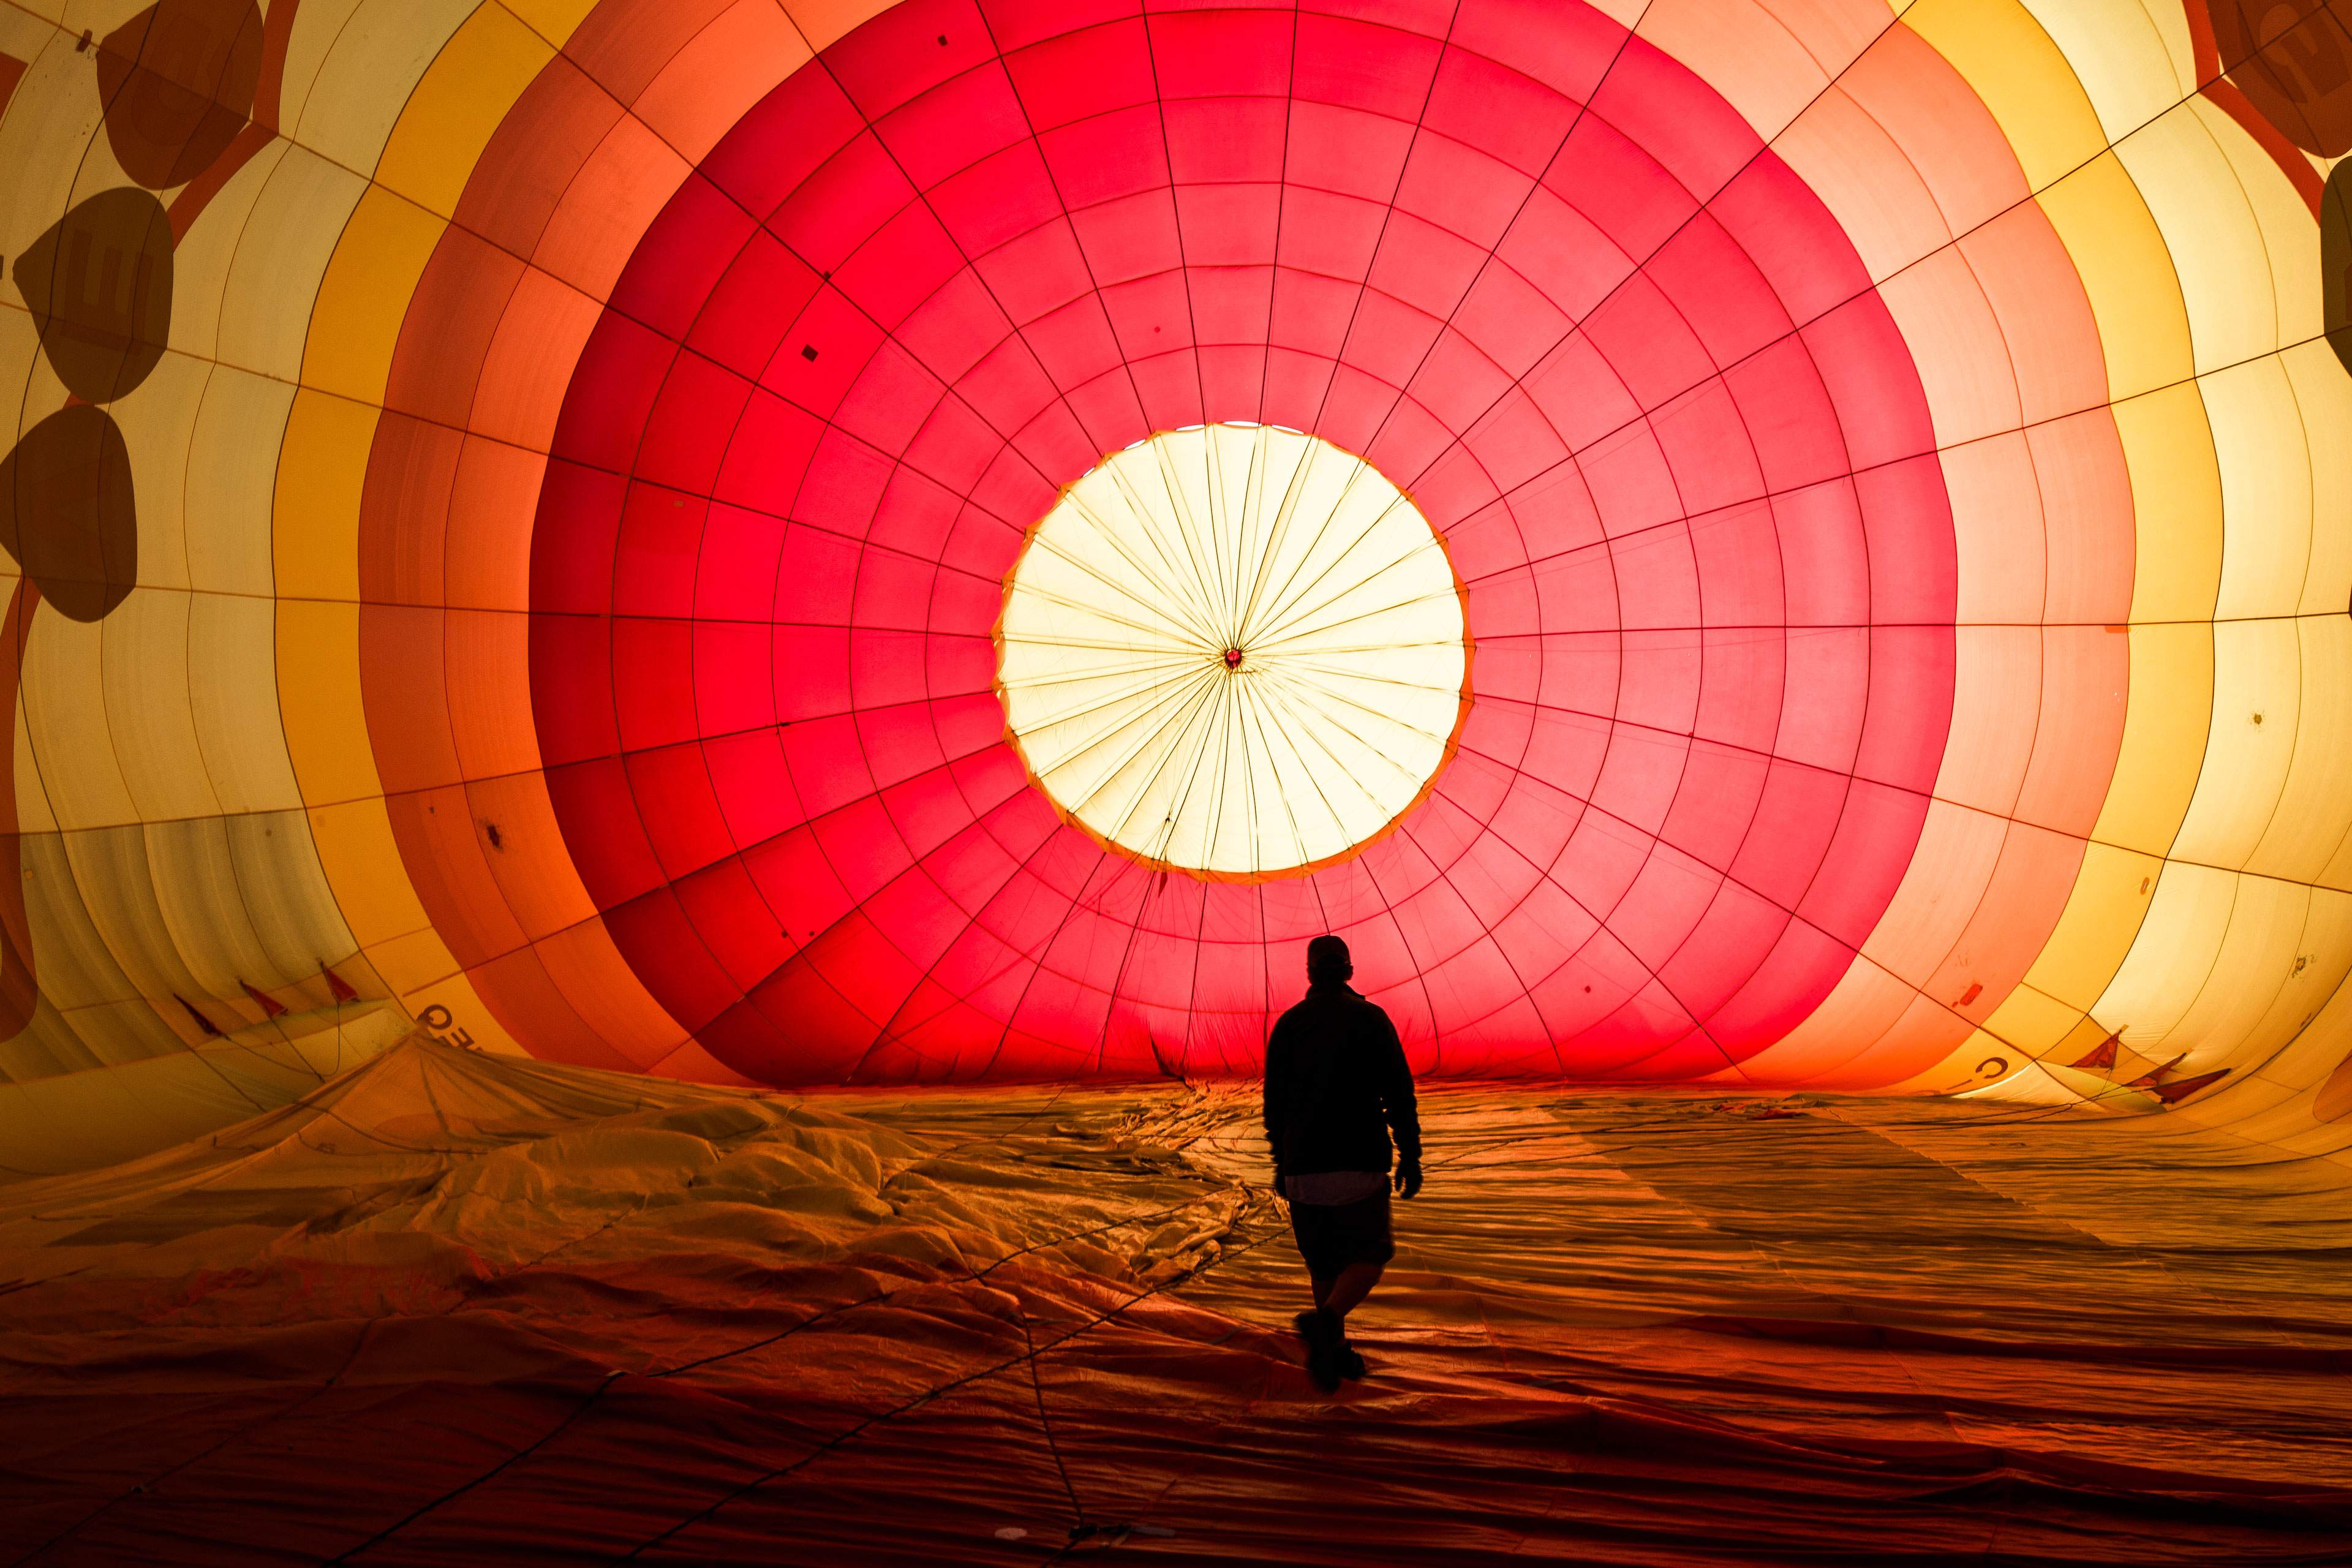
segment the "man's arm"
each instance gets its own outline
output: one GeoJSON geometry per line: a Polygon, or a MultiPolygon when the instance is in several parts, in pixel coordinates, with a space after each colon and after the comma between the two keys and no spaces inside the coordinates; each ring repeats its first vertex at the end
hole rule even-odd
{"type": "Polygon", "coordinates": [[[1422,1139],[1413,1079],[1399,1037],[1384,1010],[1377,1009],[1382,1037],[1378,1053],[1382,1070],[1381,1089],[1384,1114],[1399,1154],[1398,1188],[1401,1194],[1411,1199],[1421,1187],[1422,1139]]]}
{"type": "Polygon", "coordinates": [[[1268,1037],[1262,1089],[1262,1117],[1274,1172],[1275,1191],[1281,1193],[1283,1170],[1283,1152],[1279,1135],[1288,1107],[1288,1070],[1289,1044],[1285,1028],[1286,1017],[1277,1020],[1268,1037]]]}

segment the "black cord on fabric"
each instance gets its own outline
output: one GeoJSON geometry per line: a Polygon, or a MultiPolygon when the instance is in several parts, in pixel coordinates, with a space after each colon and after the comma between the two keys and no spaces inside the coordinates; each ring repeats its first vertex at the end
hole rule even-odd
{"type": "Polygon", "coordinates": [[[496,1478],[509,1467],[533,1454],[564,1432],[591,1409],[625,1373],[615,1371],[607,1373],[585,1397],[580,1400],[557,1423],[533,1441],[510,1453],[488,1469],[415,1509],[360,1543],[323,1561],[327,1568],[348,1563],[427,1514],[496,1478]]]}
{"type": "MultiPolygon", "coordinates": [[[[283,1418],[334,1387],[355,1361],[376,1324],[408,1314],[383,1313],[360,1320],[362,1327],[344,1363],[328,1381],[285,1409],[268,1413],[233,1430],[206,1447],[108,1500],[32,1551],[14,1560],[16,1564],[27,1563],[45,1554],[116,1507],[268,1423],[283,1418]]],[[[465,1293],[469,1296],[485,1285],[499,1282],[541,1267],[562,1251],[593,1238],[645,1211],[642,1204],[533,1257],[488,1275],[465,1293]]],[[[1168,1217],[1202,1201],[1198,1200],[1035,1244],[1011,1253],[967,1277],[967,1280],[977,1280],[1020,1256],[1133,1224],[1168,1217]]],[[[885,1291],[828,1309],[780,1333],[752,1344],[649,1374],[660,1378],[759,1349],[832,1314],[887,1298],[897,1291],[885,1291]]],[[[340,1562],[371,1546],[481,1483],[521,1456],[520,1452],[500,1461],[499,1465],[417,1509],[366,1542],[350,1549],[332,1561],[340,1562]]],[[[348,1121],[331,1108],[322,1108],[322,1114],[402,1153],[464,1155],[481,1152],[464,1148],[443,1149],[384,1140],[348,1121]]],[[[1001,1137],[1015,1137],[1066,1098],[1070,1086],[1065,1086],[1001,1137]]],[[[911,1171],[929,1162],[949,1157],[989,1140],[977,1138],[930,1153],[904,1168],[911,1171]]],[[[218,1172],[185,1190],[197,1191],[251,1160],[263,1151],[246,1151],[224,1172],[218,1172]]],[[[565,1426],[604,1394],[615,1372],[564,1420],[565,1426]]],[[[85,1272],[87,1268],[39,1280],[11,1283],[2,1295],[85,1272]]],[[[310,1142],[297,1132],[295,1142],[329,1159],[341,1157],[310,1142]]],[[[714,1143],[742,1141],[757,1131],[748,1130],[733,1138],[712,1140],[714,1143]]],[[[780,1097],[761,1093],[750,1098],[765,1103],[780,1097]]],[[[452,1306],[432,1315],[446,1318],[458,1309],[452,1306]]],[[[552,1430],[530,1446],[534,1448],[556,1435],[552,1430]]],[[[645,1100],[637,1101],[635,1111],[651,1109],[645,1100]]]]}
{"type": "Polygon", "coordinates": [[[905,1290],[945,1283],[961,1285],[979,1283],[999,1269],[1022,1258],[1118,1229],[1169,1218],[1209,1200],[1205,1197],[1030,1244],[952,1280],[916,1280],[828,1307],[781,1331],[748,1343],[646,1373],[650,1378],[667,1378],[719,1363],[754,1353],[833,1316],[889,1300],[905,1290]]]}
{"type": "MultiPolygon", "coordinates": [[[[1036,1345],[1025,1311],[1014,1307],[1027,1349],[1023,1354],[935,1385],[889,1408],[865,1417],[792,1462],[761,1475],[613,1561],[624,1563],[712,1516],[730,1503],[814,1462],[865,1431],[961,1387],[1024,1363],[1029,1367],[1042,1429],[1075,1519],[1068,1540],[1045,1561],[1060,1563],[1081,1545],[1097,1541],[1115,1543],[1136,1527],[1129,1521],[1109,1522],[1090,1520],[1067,1471],[1045,1403],[1036,1363],[1039,1358],[1119,1315],[1148,1298],[1198,1279],[1286,1233],[1277,1227],[1141,1292],[1043,1346],[1036,1345]]],[[[1510,1144],[1559,1135],[1549,1130],[1468,1146],[1423,1164],[1440,1167],[1510,1144]]],[[[1660,1121],[1627,1126],[1690,1126],[1690,1122],[1660,1121]]],[[[1573,1135],[1582,1135],[1580,1129],[1563,1128],[1573,1135]]],[[[1243,1191],[1255,1191],[1255,1184],[1244,1183],[1243,1191]]]]}
{"type": "MultiPolygon", "coordinates": [[[[349,1561],[449,1502],[467,1493],[557,1436],[593,1406],[624,1373],[612,1372],[541,1438],[500,1460],[496,1465],[416,1508],[368,1540],[328,1561],[338,1563],[349,1561]]],[[[667,1378],[762,1350],[820,1322],[856,1309],[885,1301],[908,1289],[929,1287],[942,1282],[936,1280],[910,1280],[890,1289],[822,1310],[777,1332],[740,1346],[643,1374],[653,1379],[667,1378]]],[[[1213,1192],[1162,1209],[1135,1215],[1030,1244],[948,1283],[959,1285],[975,1283],[1021,1258],[1121,1228],[1164,1220],[1235,1189],[1230,1184],[1213,1192]]],[[[595,1230],[572,1239],[539,1258],[500,1273],[497,1279],[505,1279],[541,1264],[558,1251],[599,1234],[632,1215],[643,1212],[642,1207],[615,1217],[595,1230]]],[[[996,1135],[999,1139],[1016,1135],[1066,1098],[1071,1086],[1064,1085],[1045,1104],[1015,1124],[1013,1131],[996,1135]]],[[[1083,1526],[1083,1511],[1062,1460],[1059,1448],[1049,1428],[1046,1435],[1071,1500],[1074,1515],[1083,1526]]],[[[946,1158],[987,1139],[974,1139],[932,1153],[905,1168],[911,1171],[931,1161],[946,1158]]],[[[1024,1312],[1021,1321],[1024,1342],[1031,1346],[1031,1355],[1038,1353],[1024,1312]]],[[[1148,1296],[1193,1275],[1188,1274],[1143,1293],[1148,1296]]],[[[1042,1385],[1036,1388],[1042,1423],[1045,1419],[1042,1385]]],[[[935,1396],[945,1388],[919,1397],[915,1403],[935,1396]]],[[[1139,1295],[1122,1306],[1119,1310],[1144,1298],[1139,1295]]],[[[1102,1321],[1099,1317],[1080,1330],[1102,1321]]]]}
{"type": "Polygon", "coordinates": [[[1028,1312],[1016,1299],[1013,1310],[1020,1324],[1027,1352],[1026,1361],[1041,1427],[1071,1510],[1071,1531],[1074,1538],[1087,1524],[1087,1511],[1073,1483],[1048,1414],[1037,1357],[1037,1349],[1028,1312]]]}
{"type": "MultiPolygon", "coordinates": [[[[981,1372],[961,1377],[936,1386],[893,1408],[866,1418],[851,1428],[836,1436],[801,1458],[758,1479],[722,1499],[709,1509],[634,1549],[617,1563],[632,1560],[653,1545],[710,1516],[726,1504],[810,1462],[869,1426],[896,1416],[967,1384],[982,1379],[1021,1362],[1028,1365],[1042,1429],[1072,1510],[1074,1521],[1068,1541],[1047,1559],[1047,1563],[1062,1561],[1078,1546],[1089,1541],[1119,1536],[1135,1528],[1131,1522],[1108,1523],[1090,1520],[1070,1477],[1046,1406],[1036,1363],[1044,1353],[1073,1340],[1091,1329],[1111,1320],[1145,1299],[1175,1286],[1188,1283],[1279,1237],[1285,1232],[1278,1227],[1239,1247],[1225,1249],[1217,1258],[1206,1261],[1175,1278],[1138,1294],[1109,1312],[1102,1314],[1041,1348],[1035,1343],[1026,1312],[1016,1305],[1015,1310],[1027,1348],[1025,1354],[981,1372]]],[[[1510,1139],[1461,1150],[1433,1161],[1424,1161],[1424,1164],[1439,1166],[1525,1139],[1510,1139]]],[[[758,1347],[754,1346],[709,1358],[687,1365],[698,1366],[758,1347]]],[[[1011,1255],[971,1278],[978,1279],[1017,1255],[1011,1255]]],[[[1203,1200],[1160,1212],[1171,1215],[1203,1200]]],[[[1258,1191],[1255,1184],[1238,1184],[1244,1192],[1258,1191]]],[[[828,1309],[828,1312],[841,1310],[860,1303],[849,1303],[841,1308],[828,1309]]],[[[1075,1239],[1096,1232],[1080,1232],[1066,1239],[1075,1239]]],[[[804,1322],[784,1332],[788,1334],[808,1325],[804,1322]]],[[[1059,1243],[1039,1243],[1036,1247],[1047,1247],[1059,1243]]],[[[1129,1224],[1157,1216],[1146,1215],[1129,1224]]],[[[670,1370],[684,1371],[686,1366],[670,1370]]],[[[1555,1136],[1549,1132],[1539,1136],[1555,1136]]]]}
{"type": "Polygon", "coordinates": [[[729,1504],[796,1471],[875,1426],[908,1412],[956,1390],[1034,1360],[1118,1317],[1144,1300],[1198,1278],[1287,1232],[1278,1229],[1234,1247],[1165,1281],[1149,1287],[1113,1308],[1091,1317],[1069,1331],[1034,1349],[926,1389],[895,1405],[866,1416],[792,1462],[765,1472],[609,1562],[615,1564],[637,1560],[642,1554],[683,1531],[708,1520],[729,1504]]]}
{"type": "MultiPolygon", "coordinates": [[[[480,1486],[511,1466],[517,1460],[540,1448],[566,1429],[595,1405],[625,1373],[615,1371],[609,1373],[554,1426],[529,1445],[499,1460],[497,1464],[417,1507],[369,1539],[327,1561],[335,1564],[348,1562],[419,1520],[480,1486]]],[[[674,1366],[641,1374],[653,1379],[667,1378],[763,1349],[823,1321],[856,1309],[885,1301],[907,1289],[929,1287],[942,1282],[935,1280],[918,1280],[823,1310],[781,1331],[748,1344],[674,1366]]],[[[1047,1249],[1108,1230],[1167,1217],[1205,1201],[1205,1197],[1171,1207],[1030,1245],[959,1279],[947,1282],[959,1285],[977,1282],[996,1269],[1028,1253],[1047,1249]]],[[[961,1384],[1027,1360],[1041,1352],[1032,1337],[1024,1313],[1020,1319],[1024,1340],[1031,1347],[1027,1356],[1014,1358],[987,1371],[944,1384],[915,1398],[900,1408],[910,1408],[961,1384]]],[[[1091,1320],[1074,1333],[1096,1325],[1149,1296],[1191,1278],[1239,1251],[1249,1249],[1245,1247],[1228,1252],[1207,1265],[1143,1292],[1109,1313],[1091,1320]]],[[[1075,1489],[1071,1487],[1066,1467],[1061,1469],[1065,1487],[1069,1489],[1074,1514],[1083,1521],[1083,1510],[1079,1507],[1075,1489]]],[[[1054,1443],[1049,1430],[1048,1436],[1058,1468],[1062,1464],[1058,1445],[1054,1443]]],[[[1045,1419],[1042,1387],[1037,1394],[1041,1417],[1045,1419]]],[[[853,1434],[854,1430],[829,1441],[835,1441],[853,1434]]],[[[1044,1348],[1048,1349],[1063,1342],[1056,1340],[1044,1348]]],[[[536,1267],[536,1262],[522,1267],[536,1267]]]]}
{"type": "Polygon", "coordinates": [[[211,1444],[125,1491],[104,1501],[34,1549],[13,1560],[16,1564],[29,1563],[50,1552],[123,1502],[148,1490],[270,1423],[287,1418],[333,1389],[354,1363],[377,1323],[384,1320],[378,1318],[362,1319],[350,1352],[330,1378],[283,1408],[268,1412],[235,1427],[211,1444]]]}

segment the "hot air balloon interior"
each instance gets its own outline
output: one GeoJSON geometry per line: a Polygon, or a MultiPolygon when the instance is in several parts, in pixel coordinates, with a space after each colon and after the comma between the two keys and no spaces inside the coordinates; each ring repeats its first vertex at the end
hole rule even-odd
{"type": "Polygon", "coordinates": [[[2352,1556],[2352,0],[0,0],[0,1563],[1047,1563],[1105,1552],[1188,1563],[2312,1563],[2352,1556]],[[1311,1302],[1259,1121],[1267,1041],[1318,935],[1341,936],[1419,1086],[1427,1190],[1394,1205],[1395,1259],[1351,1325],[1369,1375],[1320,1387],[1290,1320],[1311,1302]]]}

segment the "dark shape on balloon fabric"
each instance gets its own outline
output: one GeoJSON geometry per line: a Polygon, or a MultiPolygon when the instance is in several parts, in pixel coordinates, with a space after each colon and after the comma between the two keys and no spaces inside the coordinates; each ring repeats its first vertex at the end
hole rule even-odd
{"type": "Polygon", "coordinates": [[[2226,1079],[2231,1069],[2222,1068],[2189,1078],[2156,1083],[2149,1086],[2150,1092],[2168,1106],[2177,1103],[2226,1079]]]}
{"type": "Polygon", "coordinates": [[[2352,163],[2338,165],[2331,174],[2323,195],[2319,220],[2322,257],[2323,321],[2328,342],[2347,372],[2352,372],[2352,163]]]}
{"type": "Polygon", "coordinates": [[[210,1018],[184,998],[173,993],[175,998],[205,1038],[226,1038],[224,1032],[214,1024],[210,1018]]]}
{"type": "Polygon", "coordinates": [[[124,437],[107,410],[87,405],[62,409],[35,426],[0,465],[0,543],[56,610],[76,621],[93,622],[106,616],[128,595],[138,575],[138,534],[131,469],[124,437]]]}
{"type": "Polygon", "coordinates": [[[229,145],[251,115],[262,68],[264,46],[262,16],[253,0],[159,0],[109,34],[99,47],[98,77],[108,141],[126,174],[142,184],[159,191],[185,184],[212,164],[229,145]]]}
{"type": "Polygon", "coordinates": [[[2110,1034],[2083,1058],[2072,1064],[2077,1070],[2112,1072],[2117,1065],[2119,1034],[2110,1034]]]}
{"type": "Polygon", "coordinates": [[[2333,158],[2352,150],[2352,31],[2321,0],[2210,0],[2210,14],[2221,64],[2230,79],[2271,124],[2305,151],[2333,158]]]}
{"type": "Polygon", "coordinates": [[[69,391],[90,404],[110,402],[138,387],[158,364],[168,341],[173,289],[173,238],[164,207],[149,193],[121,187],[79,203],[16,259],[13,277],[30,310],[50,364],[69,391]]]}

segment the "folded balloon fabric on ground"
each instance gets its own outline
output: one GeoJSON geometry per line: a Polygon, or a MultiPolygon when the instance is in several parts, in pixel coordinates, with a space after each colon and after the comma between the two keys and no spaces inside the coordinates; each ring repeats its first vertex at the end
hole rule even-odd
{"type": "Polygon", "coordinates": [[[1429,1186],[1402,1214],[1399,1262],[1355,1330],[1373,1375],[1328,1400],[1306,1380],[1286,1318],[1304,1282],[1262,1175],[1251,1098],[1224,1087],[751,1094],[469,1053],[415,1037],[282,1109],[125,1166],[0,1188],[0,1558],[33,1563],[750,1561],[1019,1563],[1110,1548],[1164,1561],[1471,1563],[1522,1557],[1618,1563],[2312,1563],[2352,1552],[2352,1451],[2341,1396],[2352,1352],[2352,1205],[2326,1161],[2292,1169],[2224,1134],[1966,1104],[1443,1088],[1428,1095],[1429,1186]]]}

